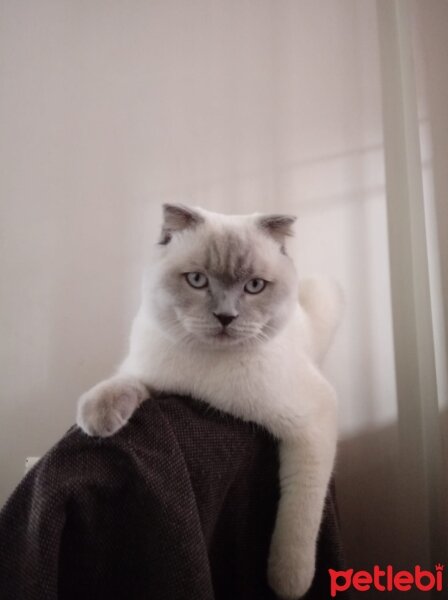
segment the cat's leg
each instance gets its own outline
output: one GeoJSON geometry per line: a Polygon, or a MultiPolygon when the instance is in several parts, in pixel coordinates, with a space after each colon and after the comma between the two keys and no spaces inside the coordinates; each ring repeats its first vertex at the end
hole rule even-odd
{"type": "MultiPolygon", "coordinates": [[[[316,544],[328,486],[332,471],[335,455],[337,434],[336,401],[334,393],[322,376],[318,375],[321,379],[318,395],[317,410],[307,417],[293,437],[288,437],[280,442],[279,450],[280,466],[279,477],[281,493],[273,536],[271,543],[268,568],[268,577],[270,585],[281,598],[293,599],[303,596],[309,588],[314,577],[315,567],[316,544]]],[[[310,373],[310,377],[315,377],[317,373],[310,373]]]]}
{"type": "Polygon", "coordinates": [[[124,426],[141,403],[149,397],[149,392],[147,388],[141,381],[134,377],[123,375],[118,375],[101,382],[82,395],[78,401],[77,416],[77,423],[80,428],[89,435],[103,437],[111,436],[124,426]]]}

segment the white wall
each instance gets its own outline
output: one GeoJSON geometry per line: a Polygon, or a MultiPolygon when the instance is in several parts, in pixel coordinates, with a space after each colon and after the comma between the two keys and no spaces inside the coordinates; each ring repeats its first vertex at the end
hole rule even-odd
{"type": "Polygon", "coordinates": [[[300,216],[292,249],[302,274],[324,272],[339,279],[347,292],[347,317],[325,366],[341,397],[341,447],[336,479],[348,561],[354,565],[394,562],[401,550],[393,528],[399,507],[395,502],[396,410],[383,163],[381,98],[375,4],[373,0],[228,1],[136,0],[55,1],[57,0],[0,2],[0,94],[1,302],[0,502],[5,499],[21,476],[26,455],[42,455],[73,422],[77,395],[111,372],[123,355],[131,318],[138,304],[139,282],[145,248],[156,240],[161,202],[182,200],[225,212],[290,211],[300,216]]]}

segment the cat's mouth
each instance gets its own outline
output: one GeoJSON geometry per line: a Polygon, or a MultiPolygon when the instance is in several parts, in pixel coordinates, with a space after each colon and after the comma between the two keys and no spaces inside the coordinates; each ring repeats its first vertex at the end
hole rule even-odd
{"type": "Polygon", "coordinates": [[[244,341],[244,337],[238,334],[238,333],[227,328],[222,328],[221,330],[214,332],[203,338],[206,342],[219,346],[233,345],[241,343],[244,341]]]}
{"type": "Polygon", "coordinates": [[[227,329],[224,328],[214,335],[214,338],[218,340],[227,340],[233,338],[234,340],[234,338],[227,329]]]}
{"type": "Polygon", "coordinates": [[[224,328],[219,331],[209,336],[207,342],[218,347],[239,346],[250,343],[254,341],[255,337],[238,331],[227,328],[224,328]]]}
{"type": "Polygon", "coordinates": [[[184,326],[189,334],[200,343],[217,347],[224,347],[245,344],[257,337],[254,328],[244,327],[224,326],[220,327],[188,322],[184,323],[184,326]]]}

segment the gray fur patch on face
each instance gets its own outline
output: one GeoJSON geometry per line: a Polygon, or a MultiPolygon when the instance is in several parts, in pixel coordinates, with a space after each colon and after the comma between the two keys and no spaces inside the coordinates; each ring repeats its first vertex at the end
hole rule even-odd
{"type": "Polygon", "coordinates": [[[254,258],[253,248],[248,239],[234,232],[226,232],[218,236],[210,236],[210,240],[205,249],[204,268],[210,275],[220,280],[224,283],[230,284],[243,281],[251,276],[254,270],[254,258]]]}

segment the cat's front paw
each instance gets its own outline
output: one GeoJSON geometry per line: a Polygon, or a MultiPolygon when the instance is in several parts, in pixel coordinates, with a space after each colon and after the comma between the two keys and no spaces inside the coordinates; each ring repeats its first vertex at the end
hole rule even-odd
{"type": "Polygon", "coordinates": [[[315,559],[314,548],[309,548],[302,546],[298,546],[278,536],[274,533],[269,554],[268,567],[268,581],[270,586],[279,598],[286,600],[296,600],[303,597],[311,586],[314,577],[315,569],[315,559]]]}
{"type": "Polygon", "coordinates": [[[112,435],[124,426],[141,403],[150,396],[146,387],[138,379],[127,377],[115,377],[98,384],[81,396],[78,402],[77,417],[77,424],[84,432],[92,436],[107,437],[112,435]]]}

